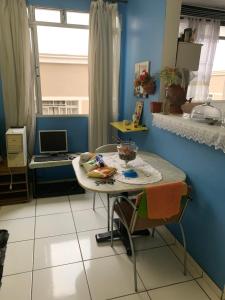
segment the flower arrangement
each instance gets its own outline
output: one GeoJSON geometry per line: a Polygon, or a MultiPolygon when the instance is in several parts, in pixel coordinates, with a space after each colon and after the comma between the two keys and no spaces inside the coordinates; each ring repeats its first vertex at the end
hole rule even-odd
{"type": "Polygon", "coordinates": [[[134,83],[135,87],[142,86],[147,83],[151,80],[151,76],[149,74],[145,69],[135,80],[134,83]]]}
{"type": "Polygon", "coordinates": [[[160,77],[164,82],[167,87],[171,86],[172,85],[181,85],[182,80],[180,72],[179,73],[178,69],[169,67],[165,67],[160,73],[160,77]]]}
{"type": "Polygon", "coordinates": [[[155,81],[146,70],[143,70],[141,74],[136,77],[134,81],[134,85],[135,89],[139,89],[137,88],[142,87],[146,94],[154,94],[155,92],[156,87],[155,85],[155,81]]]}

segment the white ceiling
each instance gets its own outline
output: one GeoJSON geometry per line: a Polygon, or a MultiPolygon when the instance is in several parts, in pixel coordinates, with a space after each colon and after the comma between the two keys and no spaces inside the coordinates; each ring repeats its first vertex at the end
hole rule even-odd
{"type": "Polygon", "coordinates": [[[220,8],[225,9],[225,0],[183,0],[183,4],[189,4],[198,6],[207,7],[216,8],[220,8]]]}

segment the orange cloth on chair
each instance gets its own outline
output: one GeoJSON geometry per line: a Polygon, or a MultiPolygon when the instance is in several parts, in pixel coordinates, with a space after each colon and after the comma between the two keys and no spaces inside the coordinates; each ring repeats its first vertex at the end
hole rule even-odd
{"type": "Polygon", "coordinates": [[[187,184],[184,182],[178,182],[174,183],[159,185],[152,186],[146,189],[147,203],[147,210],[149,219],[168,219],[176,215],[180,212],[180,204],[182,196],[187,195],[187,184]]]}

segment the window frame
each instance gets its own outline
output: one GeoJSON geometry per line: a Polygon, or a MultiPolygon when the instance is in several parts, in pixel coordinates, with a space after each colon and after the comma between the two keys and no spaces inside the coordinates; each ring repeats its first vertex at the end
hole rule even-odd
{"type": "MultiPolygon", "coordinates": [[[[89,25],[69,24],[67,22],[67,12],[79,12],[79,11],[67,9],[54,8],[48,7],[38,6],[34,6],[30,5],[28,8],[29,25],[31,32],[31,39],[33,51],[33,62],[35,70],[35,84],[36,106],[36,115],[44,117],[65,117],[78,116],[82,116],[82,114],[71,114],[47,115],[43,115],[42,102],[41,80],[40,75],[40,65],[39,56],[38,41],[37,26],[46,26],[66,28],[84,29],[89,30],[89,25]],[[60,23],[55,22],[39,21],[35,21],[35,9],[54,10],[60,12],[60,23]]],[[[89,13],[87,12],[80,12],[81,13],[89,13]]],[[[87,116],[85,113],[83,116],[87,116]]]]}

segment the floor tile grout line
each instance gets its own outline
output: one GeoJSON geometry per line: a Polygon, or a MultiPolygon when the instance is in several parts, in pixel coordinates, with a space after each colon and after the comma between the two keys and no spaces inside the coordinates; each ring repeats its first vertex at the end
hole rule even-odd
{"type": "MultiPolygon", "coordinates": [[[[41,216],[56,215],[60,214],[69,213],[71,212],[71,206],[68,211],[60,212],[51,213],[43,214],[37,214],[36,211],[36,207],[35,210],[34,215],[27,216],[21,217],[12,218],[2,219],[0,217],[0,222],[11,221],[16,220],[20,220],[32,218],[41,216]]],[[[73,209],[72,207],[72,212],[84,211],[88,210],[92,210],[92,209],[91,205],[90,208],[78,209],[73,209]]],[[[96,206],[96,209],[101,208],[105,208],[105,205],[102,199],[100,197],[101,204],[102,202],[101,206],[96,206]]],[[[33,199],[34,203],[35,202],[34,206],[37,206],[38,198],[34,199],[36,200],[33,199]]],[[[66,196],[69,198],[69,195],[66,196]]],[[[68,202],[70,201],[68,198],[68,202]]],[[[41,197],[40,199],[42,199],[41,197]]]]}
{"type": "MultiPolygon", "coordinates": [[[[127,255],[125,251],[124,253],[116,253],[111,255],[107,255],[99,257],[92,258],[86,259],[85,260],[82,255],[82,260],[70,262],[69,263],[59,264],[57,265],[40,268],[34,269],[36,268],[32,268],[32,270],[21,272],[11,274],[2,276],[4,277],[7,276],[11,276],[21,274],[30,272],[34,271],[38,271],[48,269],[69,265],[76,264],[76,263],[92,261],[117,256],[127,255]]],[[[151,249],[137,250],[136,252],[140,253],[141,252],[149,250],[161,248],[167,246],[159,246],[161,247],[149,248],[151,249]]],[[[141,280],[142,282],[142,279],[139,273],[137,272],[141,280]]],[[[143,286],[145,287],[144,283],[143,286]]],[[[78,241],[78,236],[77,239],[78,241]]],[[[147,292],[147,287],[146,290],[147,292]]],[[[199,279],[198,277],[197,279],[199,279]]]]}
{"type": "Polygon", "coordinates": [[[148,290],[147,293],[147,294],[149,298],[149,300],[153,300],[148,290]]]}
{"type": "MultiPolygon", "coordinates": [[[[55,266],[51,266],[43,268],[33,269],[33,271],[41,270],[46,269],[62,266],[67,265],[69,265],[81,262],[83,261],[84,262],[96,260],[100,260],[101,259],[110,257],[126,255],[126,253],[114,253],[116,254],[104,256],[93,258],[88,259],[84,259],[83,256],[81,261],[74,261],[69,263],[56,265],[55,266]]],[[[166,245],[162,246],[160,246],[152,248],[140,250],[135,251],[139,253],[141,252],[145,252],[147,251],[156,249],[160,248],[169,247],[166,245]]],[[[4,276],[9,276],[26,273],[31,272],[31,270],[23,272],[22,272],[6,275],[4,276]]],[[[189,280],[184,281],[184,282],[191,281],[202,278],[203,277],[196,277],[198,278],[193,278],[189,280]]],[[[142,279],[139,273],[140,272],[137,272],[141,280],[142,282],[142,279]]],[[[148,290],[143,283],[143,285],[146,289],[147,292],[148,290]]],[[[75,235],[77,234],[72,234],[75,235]]],[[[82,252],[80,253],[82,254],[82,252]]],[[[77,238],[78,240],[78,237],[77,238]]],[[[81,252],[81,249],[80,250],[81,252]]]]}
{"type": "Polygon", "coordinates": [[[155,229],[158,234],[159,234],[162,239],[166,244],[167,245],[176,245],[176,240],[174,236],[174,242],[168,243],[164,237],[163,238],[163,234],[161,234],[159,230],[158,231],[157,226],[155,229]]]}
{"type": "Polygon", "coordinates": [[[36,215],[36,218],[48,216],[60,215],[67,214],[71,214],[71,210],[67,210],[69,211],[61,212],[53,213],[45,214],[41,215],[43,214],[39,215],[36,215]]]}
{"type": "Polygon", "coordinates": [[[99,228],[95,228],[90,230],[80,231],[75,231],[79,234],[81,234],[86,232],[90,232],[98,230],[102,230],[106,229],[107,231],[107,228],[105,227],[97,227],[99,228]]]}
{"type": "Polygon", "coordinates": [[[76,234],[76,231],[72,231],[74,232],[70,232],[62,234],[51,235],[45,236],[40,236],[34,238],[37,240],[39,239],[50,238],[62,236],[76,234]]]}
{"type": "MultiPolygon", "coordinates": [[[[106,255],[92,258],[84,259],[83,260],[84,262],[96,260],[104,258],[112,257],[122,255],[127,255],[126,250],[124,252],[120,253],[115,253],[111,255],[106,255]]],[[[150,251],[155,249],[164,248],[162,247],[167,247],[167,245],[163,246],[160,246],[152,248],[144,249],[140,250],[136,250],[136,253],[140,253],[146,251],[150,251]]]]}
{"type": "Polygon", "coordinates": [[[37,240],[51,238],[63,236],[70,235],[76,235],[76,234],[75,230],[74,232],[62,234],[50,235],[51,236],[36,237],[28,239],[15,241],[9,242],[7,243],[10,244],[11,244],[23,242],[33,241],[34,239],[37,240]]]}
{"type": "Polygon", "coordinates": [[[189,279],[185,281],[179,281],[174,283],[168,284],[153,288],[149,289],[147,289],[147,292],[149,292],[157,290],[164,288],[170,287],[183,284],[193,282],[195,282],[195,279],[191,278],[193,279],[189,279]]]}
{"type": "Polygon", "coordinates": [[[50,269],[55,268],[66,266],[73,265],[80,263],[82,263],[82,260],[78,260],[80,261],[75,261],[67,263],[60,264],[52,266],[49,266],[41,268],[33,269],[34,272],[39,271],[46,270],[50,269]]]}
{"type": "Polygon", "coordinates": [[[8,244],[13,244],[23,242],[33,241],[34,239],[35,238],[31,238],[29,239],[21,240],[8,242],[7,244],[10,245],[8,244]]]}
{"type": "MultiPolygon", "coordinates": [[[[209,299],[210,300],[211,300],[211,298],[201,285],[199,284],[197,280],[201,278],[196,278],[195,281],[196,283],[199,287],[205,294],[209,299]]],[[[203,278],[203,277],[202,276],[202,278],[203,278]]],[[[218,299],[219,299],[219,298],[218,297],[218,299]]]]}
{"type": "Polygon", "coordinates": [[[14,276],[19,275],[25,274],[32,273],[32,270],[28,270],[30,271],[26,271],[15,273],[4,275],[3,274],[2,278],[14,276]]]}
{"type": "Polygon", "coordinates": [[[110,298],[106,298],[106,300],[117,300],[121,299],[125,297],[137,295],[145,293],[149,298],[151,300],[151,298],[149,296],[147,291],[143,291],[139,292],[126,294],[116,297],[110,298]]]}
{"type": "Polygon", "coordinates": [[[10,219],[4,219],[0,220],[0,222],[16,221],[21,220],[30,219],[34,219],[35,217],[35,215],[31,216],[25,217],[10,219]]]}
{"type": "MultiPolygon", "coordinates": [[[[90,208],[78,209],[72,209],[72,211],[73,213],[87,211],[93,210],[93,209],[91,206],[90,208]]],[[[105,208],[104,204],[103,206],[96,206],[95,209],[105,208]]]]}
{"type": "MultiPolygon", "coordinates": [[[[102,259],[116,256],[127,255],[125,251],[124,253],[116,253],[111,255],[107,255],[99,257],[92,258],[86,259],[82,258],[82,260],[70,262],[68,263],[59,264],[57,265],[40,268],[32,268],[32,270],[21,272],[5,275],[3,277],[7,276],[11,276],[21,274],[30,272],[34,271],[38,271],[48,269],[55,268],[63,266],[70,265],[82,262],[86,262],[91,261],[98,260],[102,259]]],[[[142,252],[146,250],[150,250],[164,247],[162,245],[161,247],[147,249],[141,250],[136,251],[138,252],[142,252]]],[[[142,279],[139,273],[138,274],[142,282],[142,279]]],[[[145,288],[144,282],[143,285],[145,288]]],[[[147,292],[147,287],[146,290],[147,292]]],[[[78,240],[78,237],[77,238],[78,240]]]]}
{"type": "MultiPolygon", "coordinates": [[[[177,259],[181,264],[183,267],[184,265],[180,258],[179,257],[175,252],[176,251],[172,251],[174,250],[168,245],[168,246],[169,249],[172,253],[177,259]]],[[[203,278],[203,272],[200,274],[202,275],[200,275],[195,278],[195,276],[193,276],[191,272],[188,268],[187,266],[187,270],[193,279],[194,279],[198,278],[196,279],[203,278]]],[[[176,244],[175,245],[176,247],[176,244]]]]}
{"type": "MultiPolygon", "coordinates": [[[[23,217],[12,218],[6,219],[0,219],[0,222],[12,221],[28,219],[31,219],[36,217],[49,216],[62,214],[71,213],[71,208],[70,210],[62,212],[49,213],[43,214],[39,214],[35,216],[35,215],[23,217]]],[[[82,209],[72,209],[72,213],[74,212],[78,212],[92,210],[92,207],[88,208],[82,209]]],[[[105,208],[104,203],[103,206],[99,206],[97,207],[96,205],[96,209],[103,208],[105,208]]]]}
{"type": "Polygon", "coordinates": [[[33,249],[33,259],[32,268],[31,283],[31,300],[33,299],[33,286],[34,278],[33,278],[34,276],[33,271],[34,267],[35,255],[35,243],[36,227],[36,215],[37,203],[37,199],[35,199],[35,213],[34,228],[34,234],[33,249]]]}
{"type": "Polygon", "coordinates": [[[68,196],[70,208],[71,209],[72,217],[76,233],[77,239],[78,244],[81,256],[83,268],[85,276],[88,289],[90,298],[90,300],[92,300],[92,297],[90,288],[87,275],[84,262],[83,257],[83,256],[80,243],[76,228],[76,224],[74,215],[72,209],[71,201],[69,196],[68,196]]]}
{"type": "MultiPolygon", "coordinates": [[[[15,241],[10,242],[7,244],[12,244],[16,243],[32,241],[35,239],[36,240],[52,238],[57,237],[71,235],[78,235],[79,237],[79,234],[90,233],[96,231],[107,229],[106,227],[102,228],[99,228],[85,231],[81,231],[77,232],[75,231],[70,233],[60,234],[53,235],[40,237],[36,237],[28,239],[15,241]]],[[[165,245],[156,246],[143,249],[139,249],[135,251],[137,252],[144,251],[159,248],[166,247],[169,245],[163,244],[165,245]]]]}
{"type": "MultiPolygon", "coordinates": [[[[136,255],[138,251],[135,251],[136,259],[136,267],[137,279],[138,277],[141,282],[145,290],[146,293],[147,291],[147,289],[143,279],[142,278],[139,271],[138,272],[137,259],[137,255],[136,255]]],[[[133,264],[132,258],[133,260],[132,255],[130,258],[127,254],[127,253],[124,254],[128,256],[128,258],[132,264],[133,264]]]]}
{"type": "MultiPolygon", "coordinates": [[[[183,268],[184,266],[184,265],[182,261],[180,259],[171,248],[168,244],[167,246],[169,250],[180,264],[182,265],[183,268]]],[[[187,267],[187,271],[192,278],[195,279],[195,278],[189,270],[187,267]]],[[[200,276],[196,278],[200,278],[203,276],[200,276]]]]}

